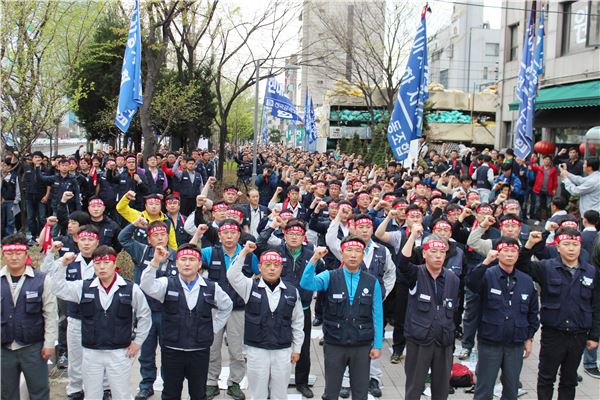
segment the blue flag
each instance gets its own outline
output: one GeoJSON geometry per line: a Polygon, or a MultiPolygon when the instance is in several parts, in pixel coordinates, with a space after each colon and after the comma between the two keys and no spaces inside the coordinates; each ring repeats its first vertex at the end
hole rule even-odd
{"type": "Polygon", "coordinates": [[[538,29],[538,33],[535,50],[534,61],[536,76],[536,81],[543,72],[544,68],[543,62],[544,54],[544,37],[545,33],[544,26],[544,9],[542,5],[540,20],[538,29]]]}
{"type": "Polygon", "coordinates": [[[529,22],[526,35],[517,83],[516,93],[519,100],[519,110],[515,128],[514,147],[515,156],[524,160],[531,153],[533,146],[533,129],[537,88],[538,73],[543,67],[542,63],[543,55],[543,20],[540,24],[542,36],[538,46],[534,46],[535,32],[535,2],[533,2],[530,14],[529,22]],[[534,50],[538,58],[534,61],[534,50]]]}
{"type": "Polygon", "coordinates": [[[421,137],[424,105],[429,96],[428,85],[429,76],[428,72],[427,51],[426,21],[425,14],[427,9],[427,5],[421,14],[421,21],[409,57],[406,69],[402,78],[387,131],[388,140],[396,161],[404,161],[408,156],[411,141],[421,137]]]}
{"type": "Polygon", "coordinates": [[[308,150],[312,152],[316,151],[317,131],[314,109],[313,105],[312,96],[310,99],[309,111],[310,135],[307,136],[308,146],[308,150]]]}
{"type": "Polygon", "coordinates": [[[284,87],[274,78],[268,78],[266,86],[266,91],[264,101],[264,106],[272,107],[272,115],[281,119],[292,120],[296,120],[300,119],[292,102],[285,94],[284,87]]]}
{"type": "Polygon", "coordinates": [[[127,132],[130,124],[138,108],[143,104],[142,87],[141,64],[142,51],[139,12],[139,0],[136,0],[130,24],[129,32],[121,74],[121,82],[115,123],[122,132],[127,132]]]}

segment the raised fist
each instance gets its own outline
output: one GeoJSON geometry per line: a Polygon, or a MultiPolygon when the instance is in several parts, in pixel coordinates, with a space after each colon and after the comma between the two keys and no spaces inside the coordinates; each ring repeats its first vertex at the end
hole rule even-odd
{"type": "Polygon", "coordinates": [[[63,246],[63,242],[59,241],[53,241],[52,244],[50,251],[53,253],[57,253],[63,246]]]}
{"type": "Polygon", "coordinates": [[[126,198],[130,201],[134,201],[136,198],[136,194],[135,192],[130,190],[125,195],[126,198]]]}
{"type": "Polygon", "coordinates": [[[416,223],[410,227],[411,232],[409,233],[416,238],[420,237],[423,233],[424,228],[423,228],[422,224],[416,223]]]}
{"type": "Polygon", "coordinates": [[[203,206],[204,205],[206,201],[206,197],[202,195],[198,195],[196,198],[196,206],[199,207],[203,206]]]}
{"type": "Polygon", "coordinates": [[[64,254],[62,261],[63,266],[67,266],[68,265],[74,261],[76,257],[76,254],[73,252],[68,252],[64,254]]]}
{"type": "Polygon", "coordinates": [[[148,222],[145,217],[140,217],[134,221],[133,224],[134,226],[138,228],[145,229],[148,227],[148,222]]]}
{"type": "Polygon", "coordinates": [[[531,231],[529,235],[528,242],[534,245],[542,241],[542,233],[538,231],[531,231]]]}
{"type": "Polygon", "coordinates": [[[154,260],[160,264],[167,260],[168,256],[169,258],[169,253],[168,249],[164,246],[156,246],[155,251],[153,258],[154,260]]]}
{"type": "Polygon", "coordinates": [[[279,186],[276,188],[276,194],[280,194],[283,190],[283,188],[279,186]]]}
{"type": "Polygon", "coordinates": [[[55,216],[52,216],[48,217],[46,223],[48,224],[46,225],[52,226],[56,225],[58,222],[58,218],[55,216]]]}
{"type": "Polygon", "coordinates": [[[498,257],[498,251],[496,250],[490,250],[487,255],[484,261],[483,260],[483,264],[488,265],[489,265],[495,262],[498,257]]]}
{"type": "Polygon", "coordinates": [[[325,247],[324,246],[320,246],[320,247],[315,248],[314,255],[313,253],[313,258],[320,259],[322,259],[328,253],[328,249],[325,247]]]}
{"type": "Polygon", "coordinates": [[[203,235],[208,229],[208,225],[206,224],[200,224],[197,228],[196,233],[199,235],[203,235]]]}
{"type": "Polygon", "coordinates": [[[244,250],[246,253],[247,254],[251,253],[255,251],[257,247],[256,243],[255,243],[251,241],[246,241],[245,245],[244,246],[244,250]]]}
{"type": "Polygon", "coordinates": [[[71,199],[74,197],[74,193],[70,191],[64,191],[61,200],[62,203],[66,203],[71,199]]]}

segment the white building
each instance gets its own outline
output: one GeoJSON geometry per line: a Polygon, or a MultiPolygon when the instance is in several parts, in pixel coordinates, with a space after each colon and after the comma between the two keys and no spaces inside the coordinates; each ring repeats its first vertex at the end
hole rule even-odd
{"type": "MultiPolygon", "coordinates": [[[[534,143],[542,138],[553,141],[559,145],[578,145],[583,135],[592,126],[600,125],[600,1],[559,1],[543,2],[546,9],[544,53],[545,69],[539,84],[536,110],[534,143]]],[[[500,76],[499,83],[500,95],[496,119],[497,123],[496,148],[512,146],[514,130],[518,112],[515,91],[531,1],[502,3],[506,7],[501,10],[500,76]]],[[[540,2],[537,2],[538,8],[538,22],[540,2]]]]}
{"type": "Polygon", "coordinates": [[[454,4],[450,24],[436,33],[430,40],[428,45],[430,81],[440,83],[447,89],[458,89],[466,92],[477,91],[498,81],[499,64],[500,29],[490,29],[490,23],[483,21],[483,7],[470,5],[454,4]]]}

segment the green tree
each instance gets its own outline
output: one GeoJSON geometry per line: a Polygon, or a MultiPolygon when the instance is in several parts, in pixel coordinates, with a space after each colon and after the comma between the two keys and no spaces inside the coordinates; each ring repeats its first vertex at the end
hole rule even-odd
{"type": "Polygon", "coordinates": [[[362,153],[363,146],[362,139],[360,139],[359,135],[355,134],[352,138],[349,144],[347,153],[357,155],[362,153]]]}
{"type": "Polygon", "coordinates": [[[228,117],[227,127],[228,125],[228,140],[238,144],[242,142],[250,140],[253,138],[254,122],[254,98],[250,91],[247,91],[235,99],[228,117]]]}

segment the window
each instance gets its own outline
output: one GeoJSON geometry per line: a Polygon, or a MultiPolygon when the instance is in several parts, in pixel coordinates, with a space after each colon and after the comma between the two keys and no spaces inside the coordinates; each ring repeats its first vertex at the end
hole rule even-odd
{"type": "Polygon", "coordinates": [[[442,52],[440,51],[436,51],[432,53],[432,61],[436,61],[440,60],[440,57],[442,52]]]}
{"type": "Polygon", "coordinates": [[[513,61],[518,59],[517,51],[518,51],[519,44],[518,27],[518,23],[513,25],[509,26],[509,39],[508,41],[510,45],[508,57],[509,61],[513,61]]]}
{"type": "Polygon", "coordinates": [[[589,39],[594,42],[598,26],[598,18],[594,17],[593,23],[596,27],[591,26],[592,22],[588,14],[591,9],[599,10],[596,4],[593,8],[592,4],[580,1],[570,2],[561,3],[562,13],[562,26],[561,49],[561,55],[576,53],[585,50],[589,39]],[[588,38],[588,27],[595,30],[596,32],[590,32],[592,36],[588,38]]]}
{"type": "Polygon", "coordinates": [[[488,56],[498,56],[499,54],[499,44],[497,43],[486,43],[485,46],[485,55],[488,56]]]}
{"type": "Polygon", "coordinates": [[[487,66],[483,68],[483,79],[486,80],[488,79],[488,68],[487,66]]]}
{"type": "Polygon", "coordinates": [[[446,88],[448,87],[448,71],[447,69],[445,70],[440,71],[440,84],[446,88]]]}

